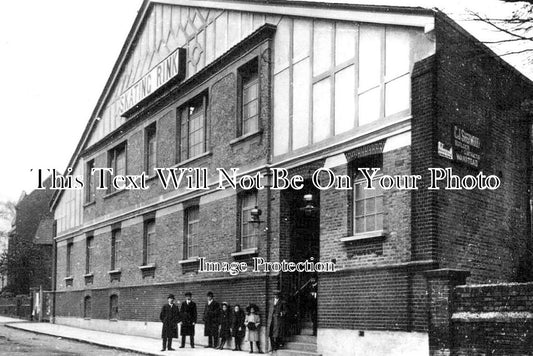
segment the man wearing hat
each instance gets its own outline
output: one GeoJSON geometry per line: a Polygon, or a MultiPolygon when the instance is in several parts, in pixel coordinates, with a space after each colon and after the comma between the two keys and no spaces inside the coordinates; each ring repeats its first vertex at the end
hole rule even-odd
{"type": "Polygon", "coordinates": [[[220,307],[218,303],[214,300],[213,292],[207,292],[207,302],[204,309],[204,314],[203,318],[204,324],[204,336],[208,336],[208,345],[205,347],[211,347],[216,348],[218,343],[218,333],[220,313],[220,307]]]}
{"type": "Polygon", "coordinates": [[[173,294],[169,294],[167,298],[168,303],[163,306],[160,315],[160,319],[163,324],[162,331],[162,351],[166,351],[167,349],[170,351],[174,350],[172,347],[172,338],[178,338],[177,329],[177,325],[180,320],[178,306],[174,304],[174,299],[175,299],[173,294]]]}
{"type": "Polygon", "coordinates": [[[269,334],[272,350],[274,351],[279,349],[283,342],[285,318],[287,313],[287,309],[286,302],[281,299],[281,294],[278,290],[275,294],[275,296],[272,308],[272,312],[269,317],[269,334]]]}
{"type": "Polygon", "coordinates": [[[181,304],[180,314],[181,318],[181,344],[180,348],[185,348],[186,335],[190,336],[190,345],[192,349],[194,346],[195,325],[197,321],[197,308],[195,303],[191,299],[192,293],[186,291],[185,296],[186,300],[181,304]]]}

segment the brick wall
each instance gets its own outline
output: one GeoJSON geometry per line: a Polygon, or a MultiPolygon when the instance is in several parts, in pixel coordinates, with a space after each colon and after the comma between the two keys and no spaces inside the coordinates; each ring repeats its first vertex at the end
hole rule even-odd
{"type": "Polygon", "coordinates": [[[368,330],[427,331],[427,326],[426,320],[425,283],[423,276],[415,271],[409,271],[404,268],[370,268],[354,271],[349,270],[337,272],[333,274],[320,274],[319,279],[318,310],[319,319],[318,324],[320,328],[357,329],[368,330]]]}
{"type": "Polygon", "coordinates": [[[499,176],[503,184],[496,190],[472,190],[438,191],[437,223],[439,237],[438,250],[441,267],[461,268],[471,270],[471,282],[513,280],[517,278],[517,267],[526,241],[530,239],[529,218],[528,169],[530,153],[529,130],[524,112],[520,111],[520,105],[526,94],[529,83],[494,56],[481,45],[443,16],[436,16],[437,55],[436,126],[438,130],[438,140],[447,144],[452,144],[452,124],[458,124],[468,131],[481,138],[481,158],[479,170],[440,157],[436,162],[437,167],[451,167],[460,177],[469,174],[476,175],[478,171],[499,176]]]}
{"type": "MultiPolygon", "coordinates": [[[[454,355],[528,355],[533,354],[533,283],[523,284],[465,285],[449,289],[450,299],[440,298],[431,295],[429,300],[431,307],[432,315],[437,315],[432,311],[441,308],[449,308],[449,314],[440,314],[444,320],[448,315],[449,321],[448,337],[442,337],[445,329],[441,329],[439,333],[430,336],[430,343],[436,346],[431,355],[440,355],[444,350],[448,350],[454,355]]],[[[431,319],[433,323],[439,320],[431,319]]],[[[446,281],[441,281],[446,285],[446,281]]]]}
{"type": "MultiPolygon", "coordinates": [[[[196,87],[186,87],[181,90],[178,100],[172,100],[163,107],[131,120],[131,124],[98,149],[89,149],[84,158],[88,160],[95,158],[95,167],[107,167],[107,152],[121,142],[127,141],[127,174],[139,174],[144,171],[144,127],[153,122],[157,122],[157,167],[167,168],[176,165],[177,145],[177,122],[176,115],[178,108],[196,95],[204,91],[208,91],[208,99],[206,123],[206,134],[207,150],[210,154],[186,164],[185,167],[206,167],[212,176],[218,177],[217,168],[239,167],[244,170],[265,163],[270,151],[270,66],[266,49],[269,45],[267,41],[252,48],[247,48],[248,52],[240,53],[238,59],[230,63],[196,87]],[[259,58],[260,91],[259,95],[261,106],[259,121],[261,133],[236,142],[237,134],[237,69],[255,57],[259,58]]],[[[104,190],[96,190],[95,203],[84,206],[84,221],[89,222],[93,219],[127,209],[140,202],[155,202],[164,194],[174,191],[172,184],[165,192],[157,178],[148,181],[149,189],[142,191],[123,191],[110,195],[104,190]]],[[[186,192],[182,188],[179,192],[186,192]]]]}
{"type": "Polygon", "coordinates": [[[109,319],[110,295],[117,294],[119,303],[119,320],[150,321],[158,322],[161,306],[165,304],[169,293],[175,294],[177,301],[185,301],[183,293],[190,291],[193,295],[193,299],[197,304],[199,317],[198,322],[202,324],[202,317],[208,291],[212,291],[215,295],[215,299],[219,302],[227,302],[231,305],[240,304],[242,309],[252,302],[258,305],[263,323],[266,323],[265,312],[265,298],[266,278],[250,276],[246,278],[238,278],[203,281],[196,281],[158,285],[127,287],[105,288],[64,292],[58,292],[56,296],[56,306],[57,316],[78,317],[83,317],[84,296],[91,296],[92,311],[91,318],[98,319],[109,319]]]}

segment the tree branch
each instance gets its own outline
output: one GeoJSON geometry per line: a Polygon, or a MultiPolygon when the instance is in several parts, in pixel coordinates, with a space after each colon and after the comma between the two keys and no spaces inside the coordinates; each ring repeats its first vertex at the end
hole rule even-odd
{"type": "Polygon", "coordinates": [[[492,22],[491,19],[485,18],[474,12],[470,12],[471,15],[475,17],[475,20],[484,22],[485,23],[491,26],[499,31],[509,35],[515,38],[517,38],[523,40],[531,41],[532,39],[529,37],[524,36],[513,32],[507,29],[492,22]]]}

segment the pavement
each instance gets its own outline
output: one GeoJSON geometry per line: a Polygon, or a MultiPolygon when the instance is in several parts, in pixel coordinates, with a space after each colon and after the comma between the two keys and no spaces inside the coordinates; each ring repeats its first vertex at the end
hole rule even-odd
{"type": "Polygon", "coordinates": [[[177,351],[169,351],[161,352],[161,339],[157,339],[145,337],[124,335],[72,327],[58,324],[31,322],[26,320],[10,318],[0,316],[0,323],[4,323],[8,327],[35,333],[54,336],[61,338],[102,346],[124,351],[135,352],[148,355],[164,355],[169,356],[173,355],[188,356],[208,356],[212,355],[225,356],[237,356],[243,353],[234,352],[230,349],[220,350],[216,350],[199,346],[192,350],[187,342],[186,348],[179,349],[179,339],[173,339],[173,346],[177,351]]]}

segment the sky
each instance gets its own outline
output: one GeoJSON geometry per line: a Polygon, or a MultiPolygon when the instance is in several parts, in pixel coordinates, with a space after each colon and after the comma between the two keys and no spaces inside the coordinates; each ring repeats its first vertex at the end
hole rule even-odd
{"type": "MultiPolygon", "coordinates": [[[[0,119],[0,201],[18,200],[23,190],[28,193],[37,186],[37,169],[58,169],[61,173],[65,170],[100,95],[143,0],[26,0],[22,1],[4,1],[0,6],[0,103],[2,108],[0,119]]],[[[490,15],[504,16],[521,4],[504,4],[497,0],[412,0],[408,1],[392,0],[345,0],[340,2],[410,6],[439,7],[456,20],[464,20],[468,10],[490,15]]],[[[471,21],[459,22],[480,39],[498,39],[502,35],[471,21]]],[[[532,66],[522,57],[508,55],[508,59],[527,75],[533,78],[532,66]]],[[[503,53],[507,48],[496,49],[503,53]]]]}

